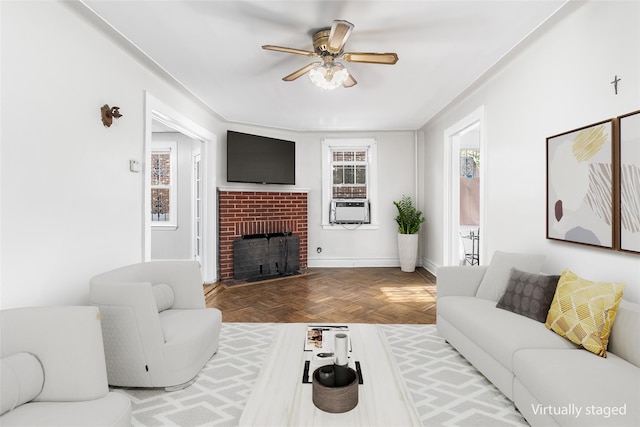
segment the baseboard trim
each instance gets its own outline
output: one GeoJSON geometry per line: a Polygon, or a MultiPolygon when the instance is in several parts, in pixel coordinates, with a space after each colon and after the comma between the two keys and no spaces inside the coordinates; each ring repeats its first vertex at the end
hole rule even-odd
{"type": "MultiPolygon", "coordinates": [[[[398,258],[360,258],[356,259],[350,258],[308,258],[308,268],[337,268],[360,267],[400,267],[400,262],[398,258]]],[[[423,268],[435,276],[438,268],[438,265],[425,258],[418,258],[416,264],[416,268],[420,267],[423,268]]]]}
{"type": "Polygon", "coordinates": [[[360,267],[399,267],[400,265],[399,259],[395,258],[362,258],[358,259],[346,258],[330,258],[314,259],[308,259],[308,267],[313,268],[337,268],[360,267]]]}
{"type": "Polygon", "coordinates": [[[422,267],[430,273],[437,277],[437,271],[439,266],[434,263],[426,258],[422,258],[422,267]]]}

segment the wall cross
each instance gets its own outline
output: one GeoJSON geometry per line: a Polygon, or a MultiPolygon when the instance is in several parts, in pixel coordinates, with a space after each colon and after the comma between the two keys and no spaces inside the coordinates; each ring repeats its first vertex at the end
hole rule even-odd
{"type": "Polygon", "coordinates": [[[622,80],[618,78],[616,74],[614,78],[614,80],[610,83],[614,85],[615,94],[617,95],[618,93],[618,82],[622,80]]]}

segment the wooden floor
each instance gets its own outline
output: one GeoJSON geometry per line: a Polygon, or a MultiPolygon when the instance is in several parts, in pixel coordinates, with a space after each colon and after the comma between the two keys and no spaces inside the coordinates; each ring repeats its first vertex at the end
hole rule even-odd
{"type": "Polygon", "coordinates": [[[398,324],[430,324],[436,321],[436,292],[435,277],[421,267],[412,273],[404,273],[398,268],[319,268],[310,270],[308,274],[262,283],[239,285],[226,285],[218,283],[205,286],[206,305],[221,309],[223,322],[290,322],[305,323],[320,322],[398,324]]]}

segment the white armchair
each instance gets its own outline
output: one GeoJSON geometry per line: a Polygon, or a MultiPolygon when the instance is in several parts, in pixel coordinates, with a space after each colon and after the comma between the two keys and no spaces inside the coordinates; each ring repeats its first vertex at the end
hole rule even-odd
{"type": "Polygon", "coordinates": [[[116,386],[181,388],[190,385],[206,363],[217,352],[221,325],[221,313],[218,309],[206,308],[200,267],[196,261],[157,261],[130,265],[95,276],[90,280],[90,303],[99,307],[103,317],[102,324],[109,384],[116,386]]]}
{"type": "Polygon", "coordinates": [[[2,344],[0,350],[0,377],[1,381],[0,398],[1,413],[0,424],[4,427],[15,426],[100,426],[111,427],[131,425],[131,401],[123,394],[109,391],[108,387],[99,310],[94,307],[31,307],[11,309],[0,311],[0,339],[2,344]]]}

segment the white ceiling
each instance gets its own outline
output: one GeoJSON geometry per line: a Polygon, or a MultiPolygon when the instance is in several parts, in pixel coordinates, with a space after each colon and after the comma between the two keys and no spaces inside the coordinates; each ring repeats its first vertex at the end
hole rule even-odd
{"type": "Polygon", "coordinates": [[[318,0],[278,1],[102,1],[84,0],[86,5],[223,118],[228,121],[302,131],[415,130],[422,126],[564,4],[565,0],[438,1],[434,0],[392,1],[340,1],[318,0]],[[264,43],[313,51],[311,35],[320,28],[330,26],[334,19],[345,19],[356,25],[344,50],[358,52],[396,52],[400,58],[396,65],[344,63],[359,83],[354,87],[323,91],[313,85],[306,74],[293,82],[282,82],[283,77],[311,62],[314,58],[260,49],[264,43]]]}

